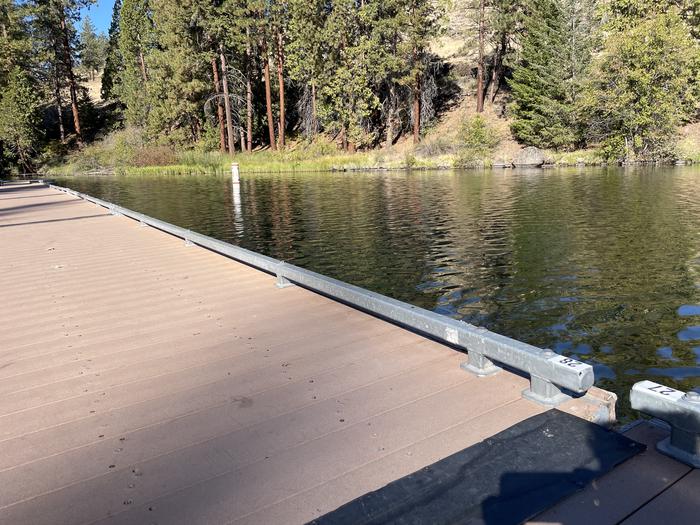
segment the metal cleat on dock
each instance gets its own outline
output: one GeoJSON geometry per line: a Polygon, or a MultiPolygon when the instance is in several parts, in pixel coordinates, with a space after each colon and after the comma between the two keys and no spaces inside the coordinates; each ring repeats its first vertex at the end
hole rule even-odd
{"type": "Polygon", "coordinates": [[[700,395],[696,392],[684,392],[651,381],[645,380],[633,385],[630,397],[632,408],[661,420],[669,424],[671,428],[671,436],[657,443],[657,449],[667,455],[696,468],[700,468],[700,395]]]}

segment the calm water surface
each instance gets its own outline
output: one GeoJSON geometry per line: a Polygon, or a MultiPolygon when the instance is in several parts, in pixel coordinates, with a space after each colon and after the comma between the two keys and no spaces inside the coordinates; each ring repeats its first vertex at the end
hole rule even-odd
{"type": "Polygon", "coordinates": [[[625,397],[632,383],[646,377],[683,389],[700,388],[700,168],[600,169],[512,171],[251,175],[243,177],[239,195],[233,194],[229,179],[220,176],[84,177],[61,179],[56,182],[179,225],[399,299],[595,364],[598,384],[625,397]]]}

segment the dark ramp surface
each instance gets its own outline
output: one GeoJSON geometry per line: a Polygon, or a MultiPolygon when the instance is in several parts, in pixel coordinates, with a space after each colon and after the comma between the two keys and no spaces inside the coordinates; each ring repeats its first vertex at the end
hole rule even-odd
{"type": "Polygon", "coordinates": [[[577,491],[626,460],[643,451],[645,446],[626,437],[558,410],[550,410],[519,423],[481,442],[359,498],[315,520],[312,524],[359,524],[412,523],[451,524],[457,523],[514,524],[523,522],[577,491]]]}

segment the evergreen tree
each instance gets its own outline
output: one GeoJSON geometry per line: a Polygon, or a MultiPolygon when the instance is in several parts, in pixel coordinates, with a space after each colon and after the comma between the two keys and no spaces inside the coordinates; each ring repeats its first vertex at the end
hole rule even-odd
{"type": "Polygon", "coordinates": [[[0,100],[0,141],[4,146],[4,155],[15,155],[21,168],[28,172],[33,171],[32,154],[40,136],[40,120],[38,112],[40,102],[38,96],[36,86],[29,75],[18,66],[14,66],[10,72],[0,100]]]}
{"type": "Polygon", "coordinates": [[[411,91],[412,105],[411,117],[413,130],[413,142],[417,143],[420,139],[420,134],[425,120],[422,116],[424,107],[425,83],[425,77],[428,72],[428,50],[431,40],[441,32],[441,14],[443,5],[433,0],[404,0],[404,8],[407,14],[407,23],[404,27],[405,52],[404,57],[409,69],[403,79],[403,83],[410,86],[411,91]]]}
{"type": "MultiPolygon", "coordinates": [[[[65,86],[68,90],[74,130],[77,144],[83,144],[83,133],[80,107],[86,105],[80,101],[84,90],[80,84],[80,79],[74,68],[78,60],[79,43],[74,25],[80,18],[81,9],[93,3],[95,0],[28,0],[25,4],[32,13],[31,19],[34,49],[41,56],[46,76],[53,79],[54,96],[60,115],[61,99],[61,91],[65,86]]],[[[58,121],[63,122],[61,116],[58,121]]]]}
{"type": "Polygon", "coordinates": [[[123,68],[123,59],[119,48],[120,30],[120,19],[122,3],[121,0],[116,0],[113,7],[112,17],[108,33],[108,38],[107,47],[105,55],[105,62],[102,79],[101,95],[103,100],[110,100],[115,94],[115,87],[119,80],[119,76],[123,68]]]}
{"type": "Polygon", "coordinates": [[[488,31],[487,38],[490,42],[493,51],[490,63],[490,78],[488,84],[488,100],[493,103],[502,83],[505,67],[514,50],[519,47],[515,41],[518,35],[522,32],[523,0],[490,0],[488,4],[489,9],[486,14],[486,23],[488,31]]]}
{"type": "Polygon", "coordinates": [[[303,95],[299,101],[298,111],[301,117],[302,128],[308,137],[313,137],[319,131],[318,110],[318,97],[317,92],[324,61],[324,43],[322,38],[327,12],[325,8],[327,3],[323,0],[289,0],[288,4],[289,16],[287,48],[287,64],[289,77],[303,86],[303,95]]]}
{"type": "MultiPolygon", "coordinates": [[[[199,140],[203,131],[203,103],[212,91],[209,76],[211,69],[204,8],[208,3],[200,0],[185,1],[174,4],[168,0],[153,0],[151,4],[153,15],[154,37],[159,44],[150,51],[150,68],[146,77],[149,103],[148,130],[151,136],[160,136],[176,143],[193,143],[199,140]]],[[[122,18],[126,18],[122,9],[122,18]]]]}
{"type": "Polygon", "coordinates": [[[101,70],[104,64],[106,48],[106,44],[103,37],[96,34],[94,26],[89,16],[86,16],[83,20],[80,35],[80,43],[81,45],[80,58],[81,65],[93,81],[95,74],[101,70]]]}
{"type": "Polygon", "coordinates": [[[29,28],[26,19],[27,9],[13,0],[0,0],[0,89],[9,81],[10,75],[16,66],[30,65],[31,43],[29,28]]]}
{"type": "Polygon", "coordinates": [[[145,126],[149,110],[148,100],[150,85],[148,85],[149,75],[147,62],[154,47],[155,38],[153,31],[152,13],[148,0],[124,0],[120,13],[119,50],[123,66],[119,74],[117,93],[120,100],[125,106],[125,115],[127,124],[141,127],[145,126]]]}
{"type": "Polygon", "coordinates": [[[699,97],[700,45],[691,35],[691,30],[677,9],[671,8],[663,12],[650,11],[648,17],[628,20],[622,25],[619,20],[612,20],[611,24],[624,29],[610,33],[600,56],[596,62],[582,102],[582,111],[588,121],[588,131],[591,142],[602,142],[606,156],[612,159],[623,161],[673,158],[678,127],[695,115],[699,97]]]}
{"type": "MultiPolygon", "coordinates": [[[[13,134],[13,119],[26,111],[31,114],[33,109],[25,107],[14,107],[13,104],[28,103],[15,96],[22,81],[26,80],[27,70],[36,70],[35,55],[31,52],[32,42],[30,28],[27,22],[28,11],[26,6],[17,4],[14,0],[0,0],[0,113],[0,127],[4,129],[0,131],[0,178],[4,175],[5,170],[18,159],[14,153],[17,149],[13,134]]],[[[33,82],[34,91],[38,87],[36,82],[33,82]]],[[[23,123],[19,122],[18,129],[22,128],[23,123]]],[[[26,170],[27,166],[22,167],[26,170]]]]}
{"type": "Polygon", "coordinates": [[[203,17],[201,23],[209,46],[204,46],[211,65],[214,92],[217,96],[217,117],[220,135],[220,149],[234,153],[236,137],[240,137],[242,150],[252,149],[253,122],[252,91],[252,76],[254,75],[251,54],[252,39],[249,37],[252,23],[249,3],[245,0],[224,0],[219,5],[209,9],[202,7],[203,17]]]}
{"type": "Polygon", "coordinates": [[[564,149],[580,144],[582,140],[581,126],[577,119],[575,104],[581,90],[582,73],[589,66],[593,43],[590,38],[592,23],[590,18],[580,18],[582,8],[592,15],[594,7],[592,1],[580,0],[530,0],[527,5],[523,22],[524,34],[519,62],[509,83],[513,98],[512,112],[514,118],[511,129],[517,139],[526,144],[545,148],[564,149]]]}
{"type": "Polygon", "coordinates": [[[363,27],[365,6],[358,5],[354,0],[340,0],[334,4],[323,28],[323,39],[326,44],[325,55],[327,59],[321,74],[322,79],[321,94],[323,102],[319,109],[326,128],[339,136],[344,149],[352,151],[358,146],[367,146],[375,140],[367,121],[371,114],[379,105],[377,96],[370,87],[370,71],[367,66],[372,51],[363,27]]]}

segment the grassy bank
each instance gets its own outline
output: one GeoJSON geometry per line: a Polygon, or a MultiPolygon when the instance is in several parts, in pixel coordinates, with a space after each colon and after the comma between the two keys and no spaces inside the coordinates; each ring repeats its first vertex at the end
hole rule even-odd
{"type": "MultiPolygon", "coordinates": [[[[41,172],[52,175],[97,174],[184,174],[229,173],[232,160],[239,163],[241,171],[249,173],[274,172],[333,171],[415,169],[487,168],[508,165],[521,149],[508,133],[507,121],[493,117],[480,120],[462,115],[453,122],[446,122],[443,129],[437,129],[416,146],[406,139],[390,148],[351,153],[341,152],[333,141],[322,137],[311,143],[301,141],[292,143],[283,151],[258,150],[251,153],[238,153],[233,156],[199,149],[179,150],[173,146],[148,144],[138,130],[123,129],[112,133],[80,150],[46,163],[41,172]]],[[[545,152],[548,163],[557,166],[597,166],[606,164],[606,160],[597,148],[570,152],[545,152]]],[[[677,158],[685,162],[700,163],[700,124],[686,127],[678,143],[677,158]]]]}
{"type": "Polygon", "coordinates": [[[133,133],[123,130],[112,134],[103,140],[89,145],[63,158],[48,162],[43,167],[43,172],[53,175],[94,174],[121,174],[228,173],[232,161],[238,162],[242,171],[249,172],[340,171],[371,169],[448,168],[455,166],[456,156],[448,153],[437,155],[423,155],[401,144],[392,148],[350,153],[339,151],[335,144],[323,139],[312,144],[301,142],[293,144],[283,151],[260,150],[249,153],[238,153],[233,156],[220,153],[194,150],[180,151],[168,146],[153,146],[141,144],[139,138],[132,138],[133,133]]]}
{"type": "Polygon", "coordinates": [[[387,156],[381,151],[364,152],[349,154],[339,152],[333,143],[320,141],[313,144],[297,143],[283,151],[262,150],[251,153],[238,153],[232,156],[215,151],[189,150],[179,150],[171,146],[146,145],[137,130],[120,130],[69,155],[46,163],[43,167],[44,172],[51,175],[94,174],[209,173],[229,172],[231,161],[239,162],[242,170],[250,172],[315,171],[324,171],[403,166],[395,153],[387,156]]]}

